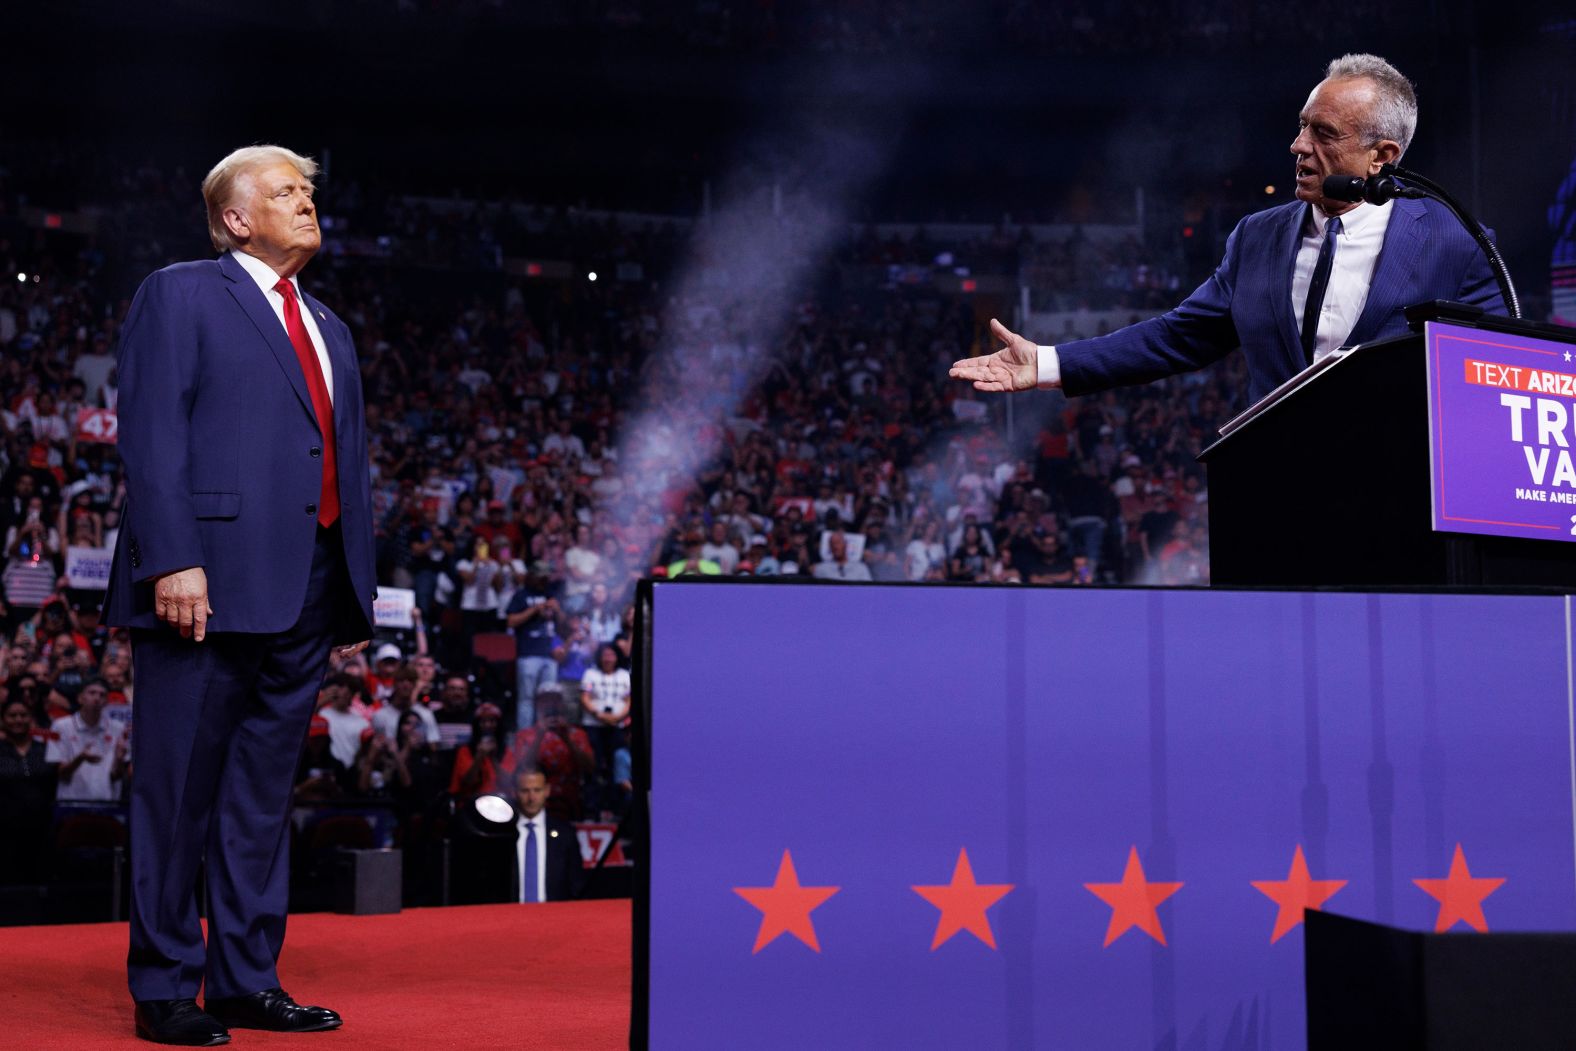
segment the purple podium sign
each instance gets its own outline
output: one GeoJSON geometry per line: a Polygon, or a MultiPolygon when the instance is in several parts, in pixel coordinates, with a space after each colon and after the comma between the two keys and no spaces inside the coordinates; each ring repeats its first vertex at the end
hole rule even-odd
{"type": "Polygon", "coordinates": [[[1433,530],[1549,540],[1576,541],[1576,468],[1571,441],[1576,431],[1576,345],[1430,321],[1426,326],[1433,530]]]}

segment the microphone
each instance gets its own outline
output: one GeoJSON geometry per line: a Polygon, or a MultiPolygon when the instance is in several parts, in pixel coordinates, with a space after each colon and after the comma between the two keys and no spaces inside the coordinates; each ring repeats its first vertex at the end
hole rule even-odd
{"type": "Polygon", "coordinates": [[[1366,180],[1359,176],[1333,175],[1325,178],[1322,184],[1323,196],[1327,199],[1349,202],[1363,201],[1366,180]]]}
{"type": "Polygon", "coordinates": [[[1382,172],[1368,179],[1359,176],[1335,175],[1326,177],[1322,184],[1323,196],[1328,199],[1350,202],[1364,201],[1374,204],[1382,204],[1398,197],[1421,197],[1426,195],[1420,191],[1401,185],[1389,172],[1382,172]]]}
{"type": "Polygon", "coordinates": [[[1431,199],[1440,203],[1453,214],[1482,250],[1493,272],[1508,314],[1512,318],[1522,318],[1522,310],[1513,282],[1497,247],[1484,229],[1444,188],[1418,173],[1387,162],[1377,174],[1367,179],[1349,175],[1332,175],[1322,181],[1323,196],[1331,200],[1382,204],[1396,198],[1431,199]],[[1404,185],[1396,180],[1398,176],[1413,185],[1404,185]]]}

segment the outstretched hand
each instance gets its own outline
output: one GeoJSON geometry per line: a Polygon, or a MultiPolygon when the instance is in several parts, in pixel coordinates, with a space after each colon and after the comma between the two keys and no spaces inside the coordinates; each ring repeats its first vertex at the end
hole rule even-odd
{"type": "Polygon", "coordinates": [[[997,319],[991,319],[992,334],[1005,345],[992,354],[955,361],[948,372],[950,377],[973,382],[975,389],[990,392],[1012,392],[1033,389],[1038,382],[1038,352],[1035,344],[1005,328],[997,319]]]}

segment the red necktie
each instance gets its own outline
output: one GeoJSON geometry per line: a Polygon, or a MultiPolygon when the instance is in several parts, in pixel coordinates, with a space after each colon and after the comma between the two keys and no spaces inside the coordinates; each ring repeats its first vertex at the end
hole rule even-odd
{"type": "Polygon", "coordinates": [[[322,438],[323,473],[317,519],[323,527],[331,526],[340,514],[333,409],[318,356],[304,324],[293,284],[287,279],[281,279],[274,289],[282,295],[286,328],[304,375],[322,438]]]}

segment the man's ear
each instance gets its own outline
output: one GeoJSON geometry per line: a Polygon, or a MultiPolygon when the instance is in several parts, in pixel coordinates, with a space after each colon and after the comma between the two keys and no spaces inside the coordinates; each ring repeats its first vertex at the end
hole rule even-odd
{"type": "Polygon", "coordinates": [[[248,218],[239,208],[231,207],[225,209],[222,214],[223,220],[232,237],[239,242],[246,242],[250,236],[250,224],[248,218]]]}
{"type": "Polygon", "coordinates": [[[1378,142],[1372,149],[1373,156],[1370,165],[1370,175],[1377,174],[1384,164],[1396,164],[1401,154],[1401,149],[1398,143],[1392,140],[1385,139],[1378,142]]]}

